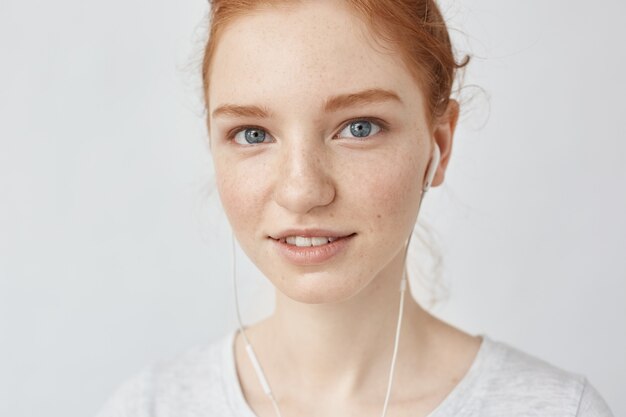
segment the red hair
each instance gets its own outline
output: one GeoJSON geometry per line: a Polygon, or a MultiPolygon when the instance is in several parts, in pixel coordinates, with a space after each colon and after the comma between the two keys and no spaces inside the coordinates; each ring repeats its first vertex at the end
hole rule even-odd
{"type": "MultiPolygon", "coordinates": [[[[439,8],[434,0],[344,0],[362,18],[374,35],[378,36],[387,45],[398,49],[412,75],[422,88],[428,104],[427,117],[431,123],[444,114],[448,106],[457,70],[466,66],[469,62],[469,55],[457,64],[447,27],[439,8]]],[[[297,0],[211,0],[211,7],[209,36],[205,49],[202,70],[205,104],[208,108],[209,75],[213,57],[219,37],[229,22],[237,18],[251,13],[263,6],[294,4],[297,0]]]]}

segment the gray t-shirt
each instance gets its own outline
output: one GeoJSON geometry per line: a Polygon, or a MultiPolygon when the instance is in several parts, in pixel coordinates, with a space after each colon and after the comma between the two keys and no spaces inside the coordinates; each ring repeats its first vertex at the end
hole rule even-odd
{"type": "MultiPolygon", "coordinates": [[[[428,417],[521,417],[533,416],[556,417],[614,417],[601,396],[583,375],[570,373],[485,335],[481,335],[483,340],[477,355],[469,370],[450,393],[428,417]]],[[[207,417],[211,416],[228,417],[256,417],[244,398],[236,372],[233,345],[236,330],[211,345],[194,347],[172,360],[151,366],[124,383],[109,400],[100,412],[97,417],[207,417]]]]}

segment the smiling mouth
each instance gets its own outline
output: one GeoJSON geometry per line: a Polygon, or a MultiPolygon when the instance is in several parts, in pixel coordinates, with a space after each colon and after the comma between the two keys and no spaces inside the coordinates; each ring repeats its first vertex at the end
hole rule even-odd
{"type": "Polygon", "coordinates": [[[289,246],[298,247],[316,247],[323,246],[345,239],[349,238],[357,234],[352,232],[352,234],[340,237],[335,236],[331,237],[317,236],[308,237],[302,236],[288,236],[283,238],[277,239],[271,238],[276,241],[289,246]]]}
{"type": "Polygon", "coordinates": [[[321,265],[336,258],[349,249],[357,233],[353,233],[348,235],[327,237],[323,236],[285,236],[281,238],[275,238],[271,237],[274,248],[281,257],[288,262],[294,265],[301,266],[310,266],[321,265]]]}

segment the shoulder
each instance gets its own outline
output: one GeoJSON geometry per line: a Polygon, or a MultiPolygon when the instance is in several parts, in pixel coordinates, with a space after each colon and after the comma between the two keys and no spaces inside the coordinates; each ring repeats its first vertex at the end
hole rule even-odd
{"type": "Polygon", "coordinates": [[[527,416],[531,415],[561,417],[611,417],[612,415],[605,402],[584,375],[567,371],[539,358],[511,346],[505,343],[486,338],[491,357],[480,387],[481,415],[490,415],[527,416]]]}
{"type": "Polygon", "coordinates": [[[211,343],[191,347],[173,358],[155,363],[139,372],[120,385],[97,415],[97,417],[138,417],[169,416],[192,417],[206,415],[207,410],[227,415],[224,388],[225,349],[232,335],[227,335],[211,343]]]}

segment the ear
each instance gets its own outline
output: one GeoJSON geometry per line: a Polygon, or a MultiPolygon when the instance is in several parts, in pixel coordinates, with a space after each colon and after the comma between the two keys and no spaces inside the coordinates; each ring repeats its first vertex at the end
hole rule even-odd
{"type": "Polygon", "coordinates": [[[444,180],[447,167],[450,160],[454,134],[459,117],[460,107],[458,102],[454,99],[450,99],[448,106],[444,114],[437,119],[433,128],[433,138],[440,148],[441,154],[440,163],[432,183],[432,187],[440,186],[444,180]]]}

